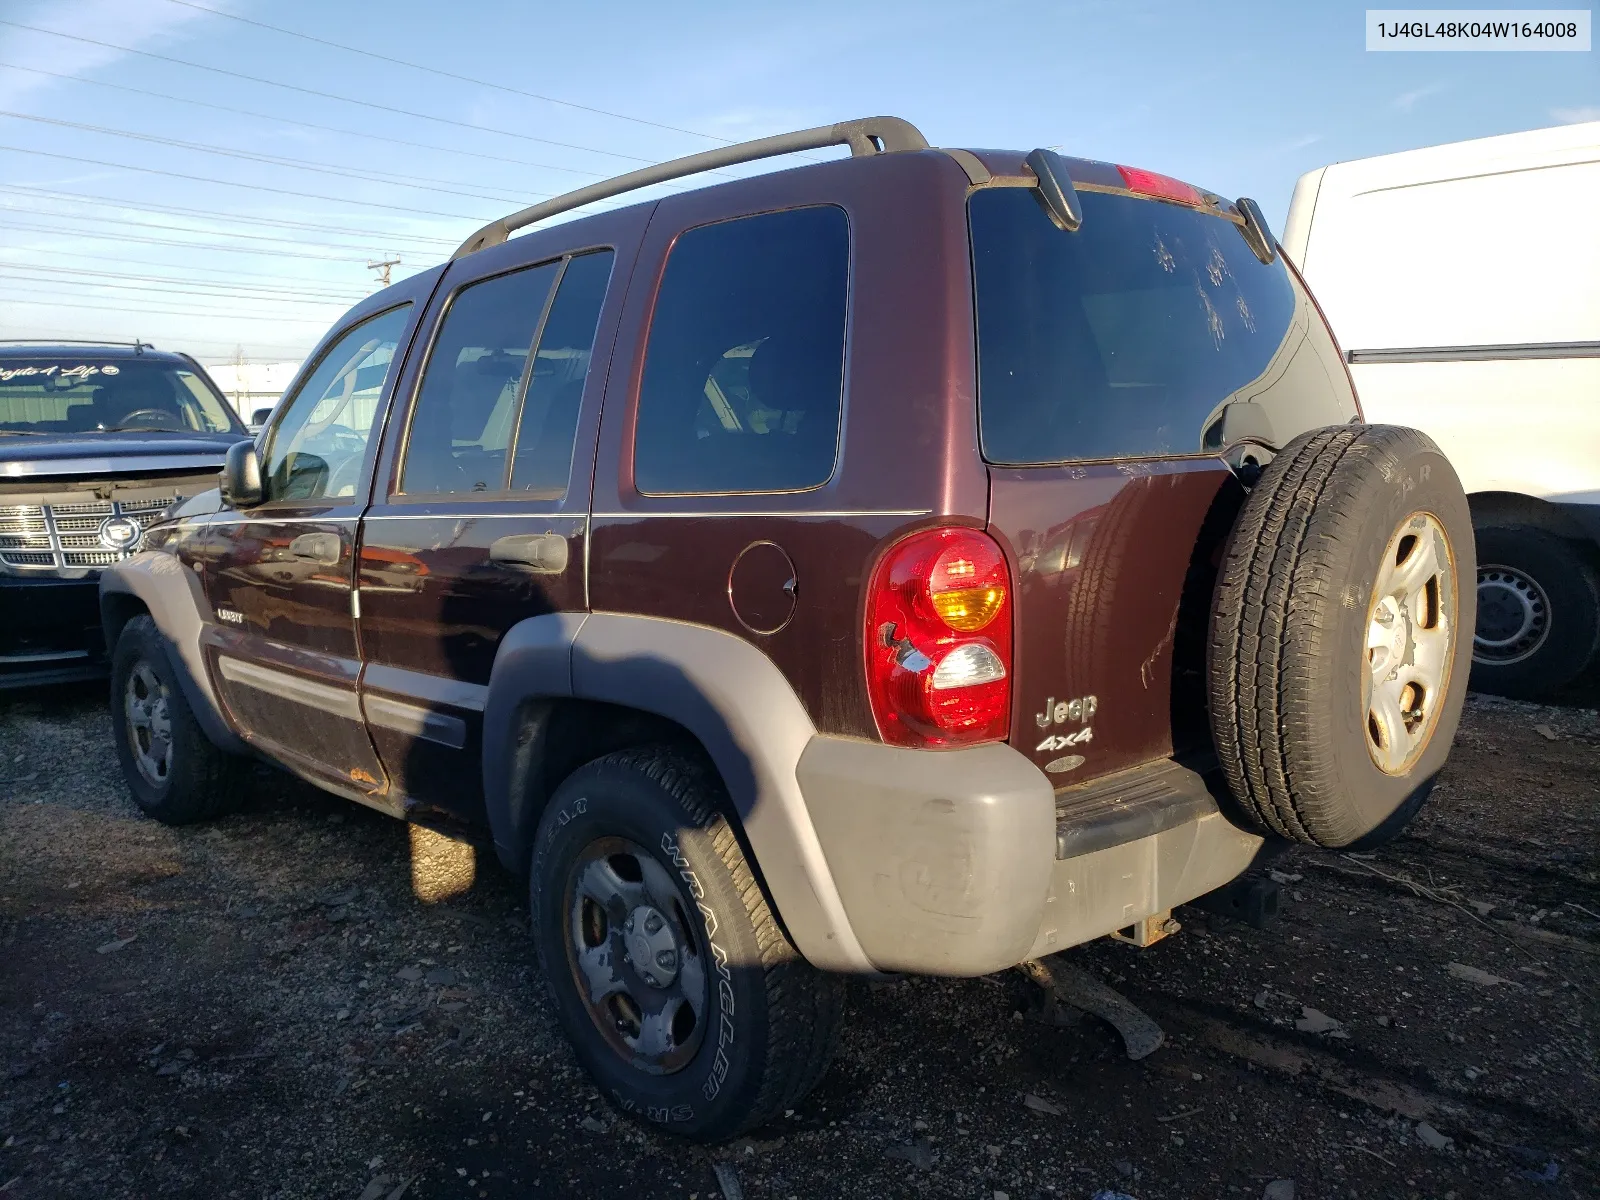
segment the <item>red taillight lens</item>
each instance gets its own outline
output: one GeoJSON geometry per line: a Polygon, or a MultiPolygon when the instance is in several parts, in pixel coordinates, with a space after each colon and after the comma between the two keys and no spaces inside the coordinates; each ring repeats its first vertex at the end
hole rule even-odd
{"type": "Polygon", "coordinates": [[[914,746],[951,746],[1007,738],[1011,704],[1012,610],[1010,572],[1001,549],[992,538],[974,529],[931,529],[911,535],[890,549],[873,573],[867,598],[865,639],[867,683],[875,722],[886,743],[914,746]]]}
{"type": "Polygon", "coordinates": [[[1203,206],[1205,202],[1198,189],[1181,181],[1155,172],[1124,166],[1117,167],[1130,190],[1146,195],[1196,206],[1203,206]]]}

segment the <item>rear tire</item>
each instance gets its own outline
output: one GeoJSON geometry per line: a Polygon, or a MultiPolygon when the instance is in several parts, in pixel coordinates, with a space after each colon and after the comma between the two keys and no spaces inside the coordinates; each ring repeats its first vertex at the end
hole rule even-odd
{"type": "Polygon", "coordinates": [[[530,904],[539,960],[561,1023],[580,1060],[607,1099],[623,1112],[695,1141],[718,1142],[759,1126],[792,1108],[821,1078],[838,1038],[844,1005],[844,980],[815,970],[790,944],[775,918],[732,829],[717,807],[721,783],[695,760],[667,748],[617,752],[580,768],[555,791],[540,822],[530,872],[530,904]]]}
{"type": "Polygon", "coordinates": [[[146,814],[168,825],[185,825],[221,816],[237,808],[244,798],[246,761],[216,748],[196,722],[168,656],[163,637],[148,614],[132,618],[122,630],[112,657],[110,705],[118,757],[133,800],[146,814]]]}
{"type": "Polygon", "coordinates": [[[1478,568],[1478,615],[1471,680],[1474,689],[1533,700],[1559,688],[1581,675],[1594,659],[1600,639],[1600,582],[1594,567],[1571,542],[1541,527],[1525,525],[1486,526],[1476,529],[1478,568]]]}
{"type": "Polygon", "coordinates": [[[1419,809],[1448,754],[1464,701],[1475,609],[1473,542],[1469,510],[1454,470],[1428,437],[1414,430],[1383,426],[1345,426],[1312,431],[1292,441],[1269,465],[1252,491],[1225,548],[1213,611],[1209,671],[1211,721],[1219,760],[1238,803],[1257,828],[1294,841],[1328,847],[1385,841],[1397,835],[1419,809]]]}

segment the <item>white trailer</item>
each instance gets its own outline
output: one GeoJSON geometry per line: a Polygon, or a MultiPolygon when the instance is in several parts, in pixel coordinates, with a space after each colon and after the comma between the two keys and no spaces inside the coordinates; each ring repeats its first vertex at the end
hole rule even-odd
{"type": "Polygon", "coordinates": [[[1345,352],[1368,421],[1418,427],[1431,435],[1457,468],[1472,504],[1479,559],[1479,612],[1472,681],[1480,689],[1533,697],[1568,682],[1592,664],[1600,647],[1600,121],[1444,145],[1322,167],[1299,178],[1281,244],[1308,280],[1345,352]]]}

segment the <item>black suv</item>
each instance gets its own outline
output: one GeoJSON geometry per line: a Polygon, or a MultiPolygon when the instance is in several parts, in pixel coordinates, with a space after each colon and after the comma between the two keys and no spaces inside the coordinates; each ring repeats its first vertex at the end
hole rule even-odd
{"type": "Polygon", "coordinates": [[[188,355],[158,351],[146,344],[12,343],[0,343],[0,688],[92,678],[106,670],[97,597],[99,571],[126,558],[140,546],[146,528],[177,501],[213,487],[228,446],[249,436],[206,371],[188,355]]]}

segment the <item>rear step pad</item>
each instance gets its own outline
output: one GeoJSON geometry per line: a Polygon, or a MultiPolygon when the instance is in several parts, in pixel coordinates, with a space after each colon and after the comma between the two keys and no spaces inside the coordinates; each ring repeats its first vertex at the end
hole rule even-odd
{"type": "Polygon", "coordinates": [[[1218,811],[1218,806],[1200,773],[1171,760],[1160,761],[1056,792],[1057,837],[1056,860],[1070,859],[1151,836],[1218,811]]]}

